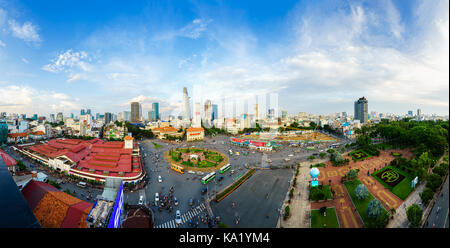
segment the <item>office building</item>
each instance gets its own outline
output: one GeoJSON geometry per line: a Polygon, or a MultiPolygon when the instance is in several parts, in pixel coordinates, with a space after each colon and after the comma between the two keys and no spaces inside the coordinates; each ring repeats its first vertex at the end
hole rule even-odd
{"type": "Polygon", "coordinates": [[[152,104],[152,121],[155,121],[160,120],[159,111],[159,104],[160,103],[156,102],[152,104]]]}
{"type": "Polygon", "coordinates": [[[218,105],[216,104],[212,104],[212,121],[216,120],[217,118],[218,120],[218,105]]]}
{"type": "Polygon", "coordinates": [[[8,126],[6,122],[0,120],[0,145],[2,144],[6,144],[8,137],[8,126]]]}
{"type": "Polygon", "coordinates": [[[140,113],[140,106],[139,102],[132,102],[131,105],[131,123],[136,123],[140,122],[141,116],[139,115],[140,113]]]}
{"type": "Polygon", "coordinates": [[[183,120],[187,121],[188,120],[190,119],[191,113],[190,115],[190,110],[189,99],[187,89],[185,86],[183,89],[183,120]]]}
{"type": "Polygon", "coordinates": [[[105,124],[109,124],[112,120],[112,113],[106,112],[105,115],[105,124]]]}
{"type": "Polygon", "coordinates": [[[367,123],[368,119],[368,103],[367,99],[363,96],[363,97],[358,99],[354,104],[354,119],[360,121],[360,123],[367,123]]]}

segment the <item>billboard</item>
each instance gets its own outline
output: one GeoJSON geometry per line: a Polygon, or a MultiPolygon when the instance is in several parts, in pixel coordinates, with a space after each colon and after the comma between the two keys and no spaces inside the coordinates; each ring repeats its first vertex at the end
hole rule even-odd
{"type": "Polygon", "coordinates": [[[121,181],[121,184],[119,190],[117,194],[116,199],[112,213],[109,221],[108,228],[118,228],[120,223],[120,219],[123,206],[123,181],[121,181]]]}

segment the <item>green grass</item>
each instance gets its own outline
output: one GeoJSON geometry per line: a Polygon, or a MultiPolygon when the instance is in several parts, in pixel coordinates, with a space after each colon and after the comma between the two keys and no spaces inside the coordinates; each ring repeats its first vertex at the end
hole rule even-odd
{"type": "Polygon", "coordinates": [[[333,208],[327,208],[326,211],[326,217],[322,215],[319,211],[320,210],[311,210],[311,228],[339,228],[339,225],[336,213],[334,206],[333,208]],[[326,224],[326,227],[324,227],[324,224],[326,224]]]}
{"type": "Polygon", "coordinates": [[[162,146],[154,142],[151,143],[155,146],[153,147],[156,148],[156,149],[161,147],[162,146]]]}
{"type": "Polygon", "coordinates": [[[187,161],[184,161],[180,164],[187,166],[192,167],[195,165],[191,162],[187,161]]]}
{"type": "MultiPolygon", "coordinates": [[[[363,184],[357,179],[356,179],[352,181],[343,182],[351,198],[354,205],[362,219],[363,222],[366,227],[372,227],[375,225],[375,221],[371,218],[368,216],[366,211],[369,203],[372,199],[375,199],[373,195],[369,192],[368,197],[367,195],[366,199],[360,200],[356,197],[355,192],[354,194],[356,188],[359,184],[363,184]]],[[[383,207],[383,213],[388,211],[386,211],[383,207]]]]}
{"type": "Polygon", "coordinates": [[[198,167],[203,168],[212,167],[216,166],[216,164],[209,161],[204,160],[200,161],[197,165],[198,167]]]}
{"type": "Polygon", "coordinates": [[[217,154],[215,155],[206,155],[205,158],[209,160],[211,160],[215,162],[219,162],[223,161],[223,160],[222,156],[221,156],[217,154]]]}
{"type": "Polygon", "coordinates": [[[330,190],[329,185],[323,185],[323,188],[321,189],[318,188],[320,187],[312,187],[310,190],[310,197],[311,201],[321,200],[322,199],[317,199],[315,195],[315,192],[319,192],[322,191],[324,193],[325,197],[325,199],[332,199],[331,191],[330,190]]]}
{"type": "Polygon", "coordinates": [[[311,166],[311,168],[318,167],[323,167],[326,165],[323,163],[317,163],[319,164],[315,164],[311,166]]]}
{"type": "Polygon", "coordinates": [[[411,188],[411,182],[414,178],[414,176],[407,173],[393,166],[386,166],[386,167],[371,174],[372,176],[386,188],[401,199],[404,200],[408,197],[411,192],[412,192],[413,188],[411,188]],[[389,168],[406,177],[399,183],[396,186],[392,187],[388,185],[375,174],[377,174],[387,169],[389,168]]]}

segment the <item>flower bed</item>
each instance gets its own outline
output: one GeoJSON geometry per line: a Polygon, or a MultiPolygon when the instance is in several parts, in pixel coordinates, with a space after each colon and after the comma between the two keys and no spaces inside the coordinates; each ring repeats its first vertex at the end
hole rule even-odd
{"type": "Polygon", "coordinates": [[[256,170],[257,169],[251,169],[243,176],[238,180],[228,187],[223,191],[219,194],[216,195],[216,201],[219,202],[232,192],[237,188],[253,174],[256,170]]]}

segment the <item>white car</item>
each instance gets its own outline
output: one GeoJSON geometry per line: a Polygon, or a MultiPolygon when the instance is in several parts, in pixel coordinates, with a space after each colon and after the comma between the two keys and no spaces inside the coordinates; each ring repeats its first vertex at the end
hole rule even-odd
{"type": "Polygon", "coordinates": [[[143,196],[141,195],[139,199],[139,201],[138,205],[143,205],[143,196]]]}
{"type": "Polygon", "coordinates": [[[191,170],[189,170],[188,173],[193,174],[195,174],[195,172],[191,170]]]}
{"type": "Polygon", "coordinates": [[[198,173],[197,171],[197,175],[201,175],[200,176],[204,175],[204,173],[199,171],[198,173]]]}
{"type": "Polygon", "coordinates": [[[181,221],[181,215],[180,210],[176,210],[176,219],[175,217],[176,224],[181,224],[182,219],[181,221]]]}
{"type": "Polygon", "coordinates": [[[155,193],[155,202],[158,202],[159,200],[159,194],[157,193],[155,193]]]}
{"type": "Polygon", "coordinates": [[[177,206],[178,206],[179,203],[176,197],[174,197],[174,205],[177,206]]]}
{"type": "Polygon", "coordinates": [[[162,177],[160,176],[158,176],[158,182],[161,183],[162,183],[162,177]]]}
{"type": "Polygon", "coordinates": [[[291,154],[287,156],[292,157],[293,157],[293,154],[291,154]]]}

